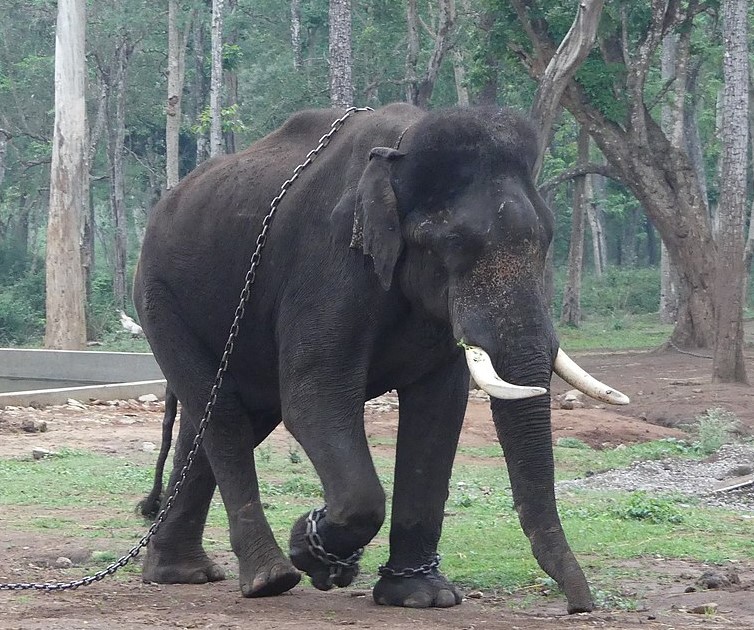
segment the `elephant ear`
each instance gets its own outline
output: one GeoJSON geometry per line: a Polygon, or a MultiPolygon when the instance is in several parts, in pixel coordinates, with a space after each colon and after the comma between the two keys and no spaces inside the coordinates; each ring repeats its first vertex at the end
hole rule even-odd
{"type": "Polygon", "coordinates": [[[387,291],[391,286],[394,269],[403,247],[396,196],[390,182],[390,167],[393,162],[403,157],[403,153],[393,149],[377,146],[370,151],[369,162],[358,184],[355,206],[351,247],[361,248],[364,254],[372,257],[375,271],[383,288],[387,291]]]}

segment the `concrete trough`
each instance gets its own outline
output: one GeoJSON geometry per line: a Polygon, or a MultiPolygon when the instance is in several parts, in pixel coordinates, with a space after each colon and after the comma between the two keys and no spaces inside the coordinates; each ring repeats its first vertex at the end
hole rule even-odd
{"type": "Polygon", "coordinates": [[[17,381],[19,387],[23,387],[24,380],[32,381],[35,388],[0,393],[0,407],[65,404],[70,398],[79,401],[129,399],[149,394],[164,398],[166,382],[152,354],[148,353],[49,350],[37,349],[0,349],[0,377],[11,383],[17,381]],[[61,381],[71,385],[58,386],[61,381]],[[39,384],[49,382],[48,388],[39,384]]]}

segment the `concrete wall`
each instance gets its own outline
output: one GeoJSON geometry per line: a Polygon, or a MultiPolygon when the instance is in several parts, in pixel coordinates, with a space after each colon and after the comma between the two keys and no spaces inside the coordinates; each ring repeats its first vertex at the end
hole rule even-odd
{"type": "Polygon", "coordinates": [[[97,383],[97,385],[4,393],[0,395],[0,408],[7,406],[51,405],[64,404],[70,399],[86,402],[97,399],[102,400],[128,399],[151,393],[163,399],[165,393],[165,380],[153,356],[148,353],[133,353],[82,351],[66,351],[31,349],[0,349],[0,376],[15,378],[70,380],[97,383]]]}
{"type": "Polygon", "coordinates": [[[16,378],[70,380],[100,383],[114,383],[134,381],[158,380],[164,378],[154,358],[152,353],[75,351],[34,349],[0,349],[0,376],[16,378]]]}

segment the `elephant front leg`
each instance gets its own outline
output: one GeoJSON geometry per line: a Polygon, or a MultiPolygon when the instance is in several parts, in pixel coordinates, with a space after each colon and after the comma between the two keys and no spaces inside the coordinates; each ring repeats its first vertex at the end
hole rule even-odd
{"type": "Polygon", "coordinates": [[[468,374],[463,363],[459,361],[400,391],[400,410],[390,542],[390,558],[380,570],[380,578],[373,591],[374,601],[379,604],[420,608],[431,607],[450,607],[461,603],[461,593],[440,572],[437,552],[452,466],[468,398],[468,374]]]}
{"type": "Polygon", "coordinates": [[[342,390],[326,395],[333,390],[331,382],[323,382],[321,374],[311,373],[306,381],[284,391],[284,424],[303,447],[321,479],[324,488],[325,506],[310,511],[300,517],[292,528],[290,539],[290,557],[294,566],[308,574],[316,588],[323,590],[349,585],[358,573],[361,548],[370,542],[383,523],[385,512],[385,496],[374,468],[365,434],[363,419],[363,393],[360,389],[342,390]],[[309,397],[306,392],[318,392],[316,397],[309,397]]]}
{"type": "Polygon", "coordinates": [[[554,464],[552,446],[549,397],[541,397],[518,401],[494,400],[492,404],[493,416],[508,468],[515,507],[523,530],[529,539],[533,553],[541,568],[556,581],[568,600],[568,613],[593,611],[593,603],[590,590],[584,574],[567,541],[557,511],[554,488],[554,464]]]}

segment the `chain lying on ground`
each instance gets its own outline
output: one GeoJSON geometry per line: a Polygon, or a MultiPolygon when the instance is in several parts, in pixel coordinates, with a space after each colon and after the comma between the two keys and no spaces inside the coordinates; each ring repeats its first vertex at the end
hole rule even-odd
{"type": "Polygon", "coordinates": [[[245,308],[250,296],[250,290],[256,278],[256,272],[267,237],[270,225],[280,203],[292,184],[330,142],[333,136],[354,113],[373,110],[369,108],[361,108],[351,107],[339,118],[332,123],[330,131],[321,137],[317,147],[308,153],[304,161],[295,168],[291,177],[282,184],[279,195],[271,201],[269,210],[262,222],[262,228],[257,238],[255,250],[251,257],[243,288],[220,363],[203,416],[199,424],[196,436],[172,493],[146,533],[135,546],[119,559],[95,574],[70,582],[44,583],[0,583],[0,590],[33,590],[56,591],[70,590],[102,580],[125,566],[141,552],[157,532],[170,511],[183,485],[201,444],[219,393],[240,328],[240,323],[245,314],[245,308]]]}

